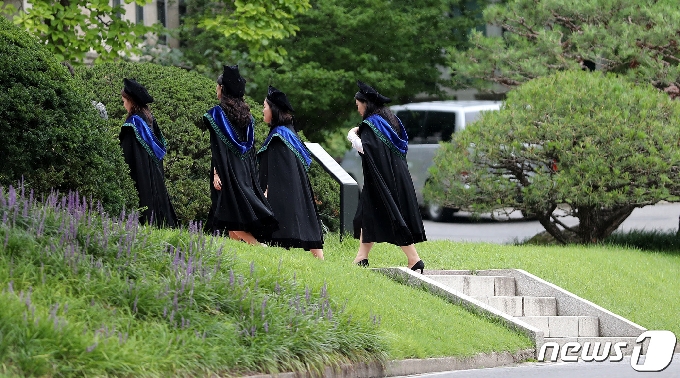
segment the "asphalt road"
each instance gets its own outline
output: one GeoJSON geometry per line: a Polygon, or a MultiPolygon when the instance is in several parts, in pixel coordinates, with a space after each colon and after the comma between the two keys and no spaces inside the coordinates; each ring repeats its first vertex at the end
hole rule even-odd
{"type": "MultiPolygon", "coordinates": [[[[494,217],[489,214],[484,214],[478,219],[471,217],[469,213],[459,212],[454,215],[452,220],[448,222],[442,222],[424,221],[427,236],[428,240],[447,239],[457,241],[488,242],[492,243],[505,244],[528,239],[545,230],[538,221],[525,220],[518,214],[505,215],[498,214],[494,217]]],[[[650,230],[677,231],[680,213],[680,204],[671,204],[665,203],[636,209],[626,221],[618,229],[622,231],[637,230],[650,230]]],[[[565,217],[563,221],[568,225],[574,225],[578,223],[576,218],[565,217]]]]}
{"type": "Polygon", "coordinates": [[[680,378],[680,354],[675,354],[669,366],[661,372],[638,372],[631,367],[629,355],[619,362],[583,362],[537,363],[527,363],[516,366],[469,370],[452,371],[436,373],[415,375],[408,377],[437,378],[475,378],[479,377],[490,378],[541,378],[545,377],[556,378],[570,378],[574,377],[593,378],[672,378],[680,378]]]}

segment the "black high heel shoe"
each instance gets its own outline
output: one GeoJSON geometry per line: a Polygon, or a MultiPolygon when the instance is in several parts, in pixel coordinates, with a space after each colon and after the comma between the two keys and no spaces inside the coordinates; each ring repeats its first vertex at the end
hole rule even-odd
{"type": "Polygon", "coordinates": [[[411,268],[412,271],[415,271],[420,270],[420,273],[423,274],[424,266],[425,266],[423,261],[421,260],[418,261],[418,262],[414,264],[411,268]]]}
{"type": "Polygon", "coordinates": [[[362,260],[361,260],[356,263],[356,265],[363,267],[367,267],[369,266],[369,262],[367,258],[362,260]]]}

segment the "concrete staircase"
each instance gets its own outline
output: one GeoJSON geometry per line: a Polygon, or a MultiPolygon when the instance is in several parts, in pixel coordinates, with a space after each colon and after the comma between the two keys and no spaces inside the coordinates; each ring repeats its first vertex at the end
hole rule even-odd
{"type": "Polygon", "coordinates": [[[548,355],[570,342],[577,342],[583,345],[587,342],[594,346],[596,342],[601,345],[625,342],[626,346],[621,351],[625,354],[631,354],[638,336],[646,330],[642,327],[525,271],[513,269],[474,271],[424,271],[425,275],[416,274],[400,268],[379,269],[393,278],[413,286],[417,285],[477,312],[482,312],[496,317],[510,326],[528,335],[535,342],[537,359],[541,347],[550,345],[551,350],[544,351],[548,355]]]}
{"type": "Polygon", "coordinates": [[[599,337],[599,317],[583,315],[579,316],[560,316],[557,312],[557,299],[553,296],[525,296],[516,294],[515,278],[507,276],[494,276],[439,274],[428,274],[427,277],[475,299],[519,320],[529,324],[543,331],[544,338],[558,338],[599,337]]]}

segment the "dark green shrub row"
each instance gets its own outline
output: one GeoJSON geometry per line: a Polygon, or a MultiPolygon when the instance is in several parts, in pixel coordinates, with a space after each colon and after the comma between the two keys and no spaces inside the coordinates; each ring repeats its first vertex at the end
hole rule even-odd
{"type": "MultiPolygon", "coordinates": [[[[126,115],[120,96],[123,77],[135,78],[146,87],[155,100],[150,107],[169,143],[169,150],[165,163],[167,186],[179,218],[184,223],[194,220],[206,220],[210,205],[209,192],[209,169],[211,156],[208,131],[203,130],[202,115],[209,109],[217,104],[215,80],[179,68],[162,66],[146,63],[119,62],[102,64],[89,68],[78,68],[77,74],[91,93],[93,98],[105,104],[109,115],[109,126],[111,135],[117,135],[126,115]]],[[[333,230],[338,229],[339,199],[339,187],[317,164],[313,164],[310,175],[322,216],[326,225],[333,230]]],[[[260,146],[270,129],[263,123],[262,101],[245,97],[256,120],[256,147],[260,146]]]]}
{"type": "Polygon", "coordinates": [[[0,185],[14,184],[23,177],[26,188],[34,190],[38,195],[48,193],[51,188],[65,191],[71,189],[98,200],[102,200],[107,210],[118,213],[124,206],[135,206],[137,200],[132,182],[127,177],[117,140],[111,138],[107,128],[86,96],[79,81],[71,77],[69,71],[62,65],[34,38],[24,31],[14,26],[5,17],[0,17],[0,134],[4,140],[0,147],[0,185]]]}

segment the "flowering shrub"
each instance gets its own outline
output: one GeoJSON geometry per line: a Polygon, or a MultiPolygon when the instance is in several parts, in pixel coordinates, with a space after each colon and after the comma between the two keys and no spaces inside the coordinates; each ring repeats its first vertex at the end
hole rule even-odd
{"type": "Polygon", "coordinates": [[[101,207],[87,201],[75,192],[62,197],[53,193],[41,204],[25,188],[10,188],[0,192],[0,301],[0,371],[11,374],[48,376],[61,375],[188,375],[217,373],[274,372],[292,370],[316,370],[345,361],[361,361],[381,358],[383,351],[371,321],[354,320],[329,297],[325,284],[317,290],[299,285],[294,276],[286,277],[282,270],[268,272],[238,259],[236,248],[226,249],[225,239],[204,235],[193,222],[187,230],[160,230],[139,226],[134,212],[110,219],[101,207]]]}

